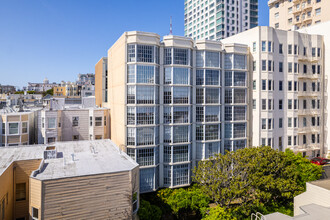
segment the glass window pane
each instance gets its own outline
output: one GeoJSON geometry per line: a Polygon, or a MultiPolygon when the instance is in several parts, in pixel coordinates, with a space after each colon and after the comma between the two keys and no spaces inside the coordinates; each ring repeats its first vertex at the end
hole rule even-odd
{"type": "Polygon", "coordinates": [[[234,86],[246,86],[246,73],[244,72],[235,72],[234,75],[234,86]]]}
{"type": "Polygon", "coordinates": [[[206,51],[205,54],[206,67],[220,67],[220,53],[218,52],[212,52],[206,51]]]}
{"type": "Polygon", "coordinates": [[[190,96],[189,89],[191,88],[187,87],[174,87],[173,90],[173,103],[176,104],[189,104],[189,94],[190,96]]]}
{"type": "Polygon", "coordinates": [[[173,84],[183,84],[187,85],[190,84],[189,79],[190,78],[189,75],[189,69],[185,68],[175,68],[177,67],[173,68],[173,84]]]}
{"type": "Polygon", "coordinates": [[[153,63],[154,61],[154,46],[144,45],[137,45],[137,62],[142,62],[153,63]]]}
{"type": "Polygon", "coordinates": [[[215,104],[219,103],[220,91],[218,88],[206,88],[206,93],[205,95],[206,103],[215,104]]]}
{"type": "Polygon", "coordinates": [[[173,143],[182,143],[189,142],[189,126],[174,126],[173,129],[173,143]]]}
{"type": "Polygon", "coordinates": [[[205,76],[206,76],[205,84],[208,85],[219,85],[220,79],[219,81],[220,75],[218,70],[206,70],[205,76]]]}
{"type": "Polygon", "coordinates": [[[174,51],[173,62],[175,64],[184,65],[188,65],[188,49],[184,49],[174,48],[173,51],[174,51]]]}
{"type": "Polygon", "coordinates": [[[151,84],[155,83],[155,67],[153,66],[146,66],[138,65],[137,68],[137,83],[151,83],[151,84]]]}
{"type": "Polygon", "coordinates": [[[246,57],[247,56],[243,55],[234,54],[234,69],[246,69],[246,57]]]}

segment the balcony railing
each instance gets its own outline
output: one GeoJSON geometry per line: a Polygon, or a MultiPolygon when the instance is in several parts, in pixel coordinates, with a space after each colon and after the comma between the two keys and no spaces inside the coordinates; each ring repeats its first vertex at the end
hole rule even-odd
{"type": "Polygon", "coordinates": [[[303,145],[302,145],[290,147],[293,151],[299,151],[312,150],[316,150],[320,149],[320,144],[305,144],[303,145]]]}
{"type": "Polygon", "coordinates": [[[320,127],[315,127],[310,126],[306,127],[298,128],[298,134],[302,134],[313,133],[319,133],[320,131],[320,127]]]}
{"type": "Polygon", "coordinates": [[[316,63],[320,61],[320,57],[304,56],[299,56],[298,59],[299,62],[310,63],[316,63]]]}
{"type": "Polygon", "coordinates": [[[315,92],[311,91],[299,91],[298,93],[298,97],[320,97],[321,95],[321,93],[320,92],[316,92],[315,90],[315,92]]]}
{"type": "Polygon", "coordinates": [[[320,74],[309,74],[299,73],[298,75],[298,79],[302,79],[306,80],[304,79],[316,80],[321,79],[321,78],[320,74]]]}
{"type": "Polygon", "coordinates": [[[298,112],[298,116],[309,116],[307,115],[311,116],[316,115],[320,115],[321,112],[320,109],[299,109],[298,112]]]}

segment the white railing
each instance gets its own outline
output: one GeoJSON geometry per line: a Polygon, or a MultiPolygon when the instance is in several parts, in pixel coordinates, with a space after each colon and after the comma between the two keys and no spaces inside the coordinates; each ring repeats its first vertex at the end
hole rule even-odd
{"type": "Polygon", "coordinates": [[[254,213],[252,213],[251,216],[251,220],[266,220],[266,217],[260,213],[258,212],[254,213]]]}

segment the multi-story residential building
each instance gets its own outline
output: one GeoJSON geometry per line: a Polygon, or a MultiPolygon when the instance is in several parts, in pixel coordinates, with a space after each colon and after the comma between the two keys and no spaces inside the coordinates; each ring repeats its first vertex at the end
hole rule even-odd
{"type": "Polygon", "coordinates": [[[220,40],[246,30],[258,26],[258,0],[204,0],[185,0],[185,36],[193,38],[195,40],[201,39],[220,40]]]}
{"type": "Polygon", "coordinates": [[[61,87],[65,86],[65,96],[68,97],[80,97],[81,93],[81,85],[79,85],[73,82],[66,82],[65,84],[61,83],[61,87]]]}
{"type": "Polygon", "coordinates": [[[49,145],[37,145],[0,148],[0,207],[1,219],[107,219],[137,219],[136,215],[139,205],[139,171],[138,164],[123,152],[110,140],[99,140],[96,141],[62,142],[49,145]]]}
{"type": "Polygon", "coordinates": [[[110,126],[109,109],[103,108],[89,108],[67,107],[63,109],[57,109],[53,107],[49,109],[45,109],[38,111],[38,122],[37,126],[38,134],[38,144],[45,144],[62,141],[94,140],[97,139],[108,139],[110,135],[110,126]]]}
{"type": "Polygon", "coordinates": [[[95,96],[95,86],[93,85],[82,85],[81,88],[81,97],[86,97],[95,96]]]}
{"type": "Polygon", "coordinates": [[[44,92],[48,90],[53,89],[53,87],[59,86],[58,85],[58,84],[54,82],[53,83],[49,83],[49,81],[46,77],[43,82],[44,83],[33,83],[29,82],[28,85],[27,90],[30,91],[40,92],[44,92]]]}
{"type": "Polygon", "coordinates": [[[35,127],[34,122],[36,114],[34,111],[16,111],[11,108],[5,108],[0,110],[0,121],[1,131],[0,136],[1,142],[0,146],[5,147],[9,146],[26,145],[35,143],[34,137],[34,129],[35,127]]]}
{"type": "Polygon", "coordinates": [[[102,57],[95,66],[95,91],[96,105],[98,106],[102,106],[102,103],[107,103],[108,101],[108,96],[107,98],[108,92],[108,81],[107,62],[108,62],[107,57],[102,57]]]}
{"type": "Polygon", "coordinates": [[[325,112],[324,109],[325,102],[324,95],[325,77],[324,70],[324,57],[323,36],[305,34],[294,31],[288,31],[280,30],[269,27],[258,27],[223,40],[224,44],[233,42],[245,44],[250,47],[250,59],[253,73],[251,78],[249,107],[252,111],[250,121],[252,142],[252,146],[256,146],[267,145],[282,151],[286,148],[290,148],[296,152],[301,152],[305,155],[310,156],[325,155],[326,151],[324,143],[324,132],[325,128],[324,117],[325,112]]]}
{"type": "MultiPolygon", "coordinates": [[[[324,81],[323,85],[324,93],[324,98],[325,100],[329,97],[328,93],[330,90],[330,85],[327,81],[329,77],[330,73],[330,61],[328,60],[330,56],[330,31],[329,29],[330,25],[330,21],[326,21],[328,22],[323,22],[313,26],[299,30],[299,32],[303,33],[314,34],[318,34],[323,36],[323,47],[324,65],[323,69],[324,71],[324,81]]],[[[330,149],[329,145],[330,141],[330,136],[328,130],[330,126],[330,119],[328,116],[328,109],[330,109],[330,102],[324,100],[324,117],[322,121],[324,122],[324,129],[323,133],[324,137],[324,144],[325,152],[324,156],[326,156],[326,149],[328,158],[330,158],[330,149]]]]}
{"type": "Polygon", "coordinates": [[[58,97],[84,97],[95,96],[95,86],[90,84],[83,85],[79,85],[75,83],[67,82],[68,83],[62,82],[61,85],[53,88],[53,96],[58,97]]]}
{"type": "Polygon", "coordinates": [[[295,30],[330,20],[330,15],[326,12],[330,10],[330,2],[327,0],[320,1],[322,0],[269,0],[268,5],[270,9],[269,14],[269,23],[271,27],[278,28],[284,30],[295,30]]]}
{"type": "Polygon", "coordinates": [[[92,73],[89,73],[85,74],[78,74],[78,77],[76,83],[78,85],[95,85],[95,75],[92,73]]]}
{"type": "Polygon", "coordinates": [[[53,96],[56,97],[66,97],[66,88],[62,83],[61,86],[57,86],[53,88],[53,96]]]}
{"type": "Polygon", "coordinates": [[[42,103],[42,94],[8,94],[10,95],[4,94],[0,94],[0,100],[4,102],[5,103],[7,107],[13,107],[18,106],[22,103],[24,103],[24,106],[35,106],[42,103]]]}
{"type": "Polygon", "coordinates": [[[1,85],[0,83],[0,94],[12,94],[16,92],[16,90],[15,86],[9,85],[1,85]]]}
{"type": "Polygon", "coordinates": [[[194,42],[191,38],[172,36],[165,36],[161,42],[158,34],[139,32],[125,32],[108,51],[108,95],[109,101],[101,106],[110,105],[111,127],[111,139],[120,147],[126,150],[131,157],[140,164],[140,189],[142,193],[154,190],[160,187],[176,187],[185,186],[191,183],[191,170],[199,160],[206,159],[216,153],[223,153],[227,150],[235,150],[249,145],[248,128],[247,123],[249,115],[247,107],[248,93],[248,46],[233,44],[224,45],[218,41],[212,41],[202,40],[194,42]]]}

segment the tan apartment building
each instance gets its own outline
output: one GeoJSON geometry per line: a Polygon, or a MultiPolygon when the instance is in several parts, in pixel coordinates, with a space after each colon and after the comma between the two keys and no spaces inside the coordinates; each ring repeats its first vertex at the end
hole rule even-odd
{"type": "Polygon", "coordinates": [[[106,57],[102,57],[95,66],[95,91],[96,105],[102,107],[102,103],[103,105],[106,104],[108,101],[108,73],[107,66],[108,58],[106,57]]]}
{"type": "Polygon", "coordinates": [[[0,148],[0,216],[0,220],[43,219],[135,219],[139,204],[139,173],[138,164],[127,155],[119,150],[117,146],[109,140],[67,142],[55,143],[51,146],[45,145],[40,145],[0,148]]]}
{"type": "Polygon", "coordinates": [[[53,96],[56,97],[66,97],[66,87],[64,86],[57,86],[53,88],[53,96]]]}
{"type": "Polygon", "coordinates": [[[330,20],[330,12],[329,14],[330,6],[330,1],[326,0],[269,0],[268,5],[270,9],[269,12],[269,23],[270,27],[272,27],[284,30],[296,30],[323,22],[330,20]]]}
{"type": "Polygon", "coordinates": [[[26,145],[34,143],[34,132],[35,134],[34,127],[35,127],[34,122],[35,117],[36,113],[32,111],[17,112],[10,108],[0,110],[0,125],[1,129],[0,138],[1,142],[0,146],[5,147],[9,146],[26,145]]]}

